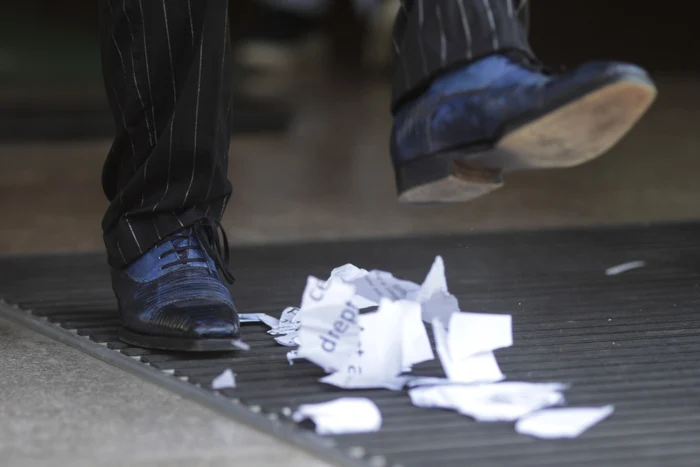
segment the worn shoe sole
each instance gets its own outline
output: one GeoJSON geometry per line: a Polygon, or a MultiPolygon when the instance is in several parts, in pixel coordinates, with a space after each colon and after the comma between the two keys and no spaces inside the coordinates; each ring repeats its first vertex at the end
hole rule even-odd
{"type": "Polygon", "coordinates": [[[119,332],[119,339],[128,344],[140,347],[163,350],[190,352],[224,352],[236,350],[240,347],[234,346],[235,338],[222,338],[200,339],[181,338],[146,335],[138,333],[122,328],[119,332]]]}
{"type": "Polygon", "coordinates": [[[431,155],[396,168],[396,179],[400,202],[416,204],[464,202],[483,195],[503,186],[502,173],[519,170],[561,168],[577,166],[596,158],[611,148],[628,132],[647,110],[655,99],[657,92],[653,82],[639,78],[612,82],[537,118],[508,131],[496,143],[467,147],[431,155]]]}

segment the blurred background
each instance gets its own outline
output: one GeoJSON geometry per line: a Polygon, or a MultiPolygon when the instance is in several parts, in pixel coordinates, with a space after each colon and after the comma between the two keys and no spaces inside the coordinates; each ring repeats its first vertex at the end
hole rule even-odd
{"type": "MultiPolygon", "coordinates": [[[[697,218],[700,214],[700,160],[700,105],[698,35],[693,32],[692,2],[646,3],[629,0],[533,1],[531,7],[531,40],[535,51],[546,64],[572,66],[589,59],[612,58],[635,62],[650,69],[660,88],[659,100],[638,127],[604,158],[577,169],[509,175],[504,189],[466,205],[438,207],[400,206],[396,201],[388,153],[391,27],[398,0],[331,0],[324,2],[293,0],[231,0],[231,19],[237,66],[234,82],[236,119],[231,149],[230,175],[235,192],[224,222],[233,242],[239,244],[452,232],[486,229],[539,228],[697,218]]],[[[0,218],[0,253],[95,251],[102,249],[100,222],[106,203],[100,187],[101,165],[109,147],[113,128],[102,85],[95,0],[5,0],[0,7],[0,218]]]]}

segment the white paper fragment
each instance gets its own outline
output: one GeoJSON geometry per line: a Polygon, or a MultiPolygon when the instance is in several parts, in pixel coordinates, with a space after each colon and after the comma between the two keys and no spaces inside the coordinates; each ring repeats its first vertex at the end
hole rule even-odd
{"type": "Polygon", "coordinates": [[[300,339],[296,331],[282,336],[275,337],[274,339],[278,344],[289,347],[294,347],[299,345],[300,339]]]}
{"type": "Polygon", "coordinates": [[[614,412],[614,406],[610,405],[602,407],[589,407],[557,408],[538,411],[518,420],[515,426],[517,432],[523,434],[545,439],[576,438],[589,429],[609,416],[614,412]]]}
{"type": "Polygon", "coordinates": [[[330,278],[337,277],[341,279],[346,282],[352,282],[356,280],[369,274],[367,270],[359,268],[351,264],[346,264],[336,268],[331,271],[330,278]]]}
{"type": "Polygon", "coordinates": [[[568,386],[556,383],[541,383],[504,382],[493,384],[469,385],[445,385],[413,388],[408,392],[413,404],[419,407],[451,409],[482,422],[514,421],[528,414],[541,409],[564,403],[565,399],[561,391],[565,390],[568,386]]]}
{"type": "Polygon", "coordinates": [[[422,307],[416,302],[404,300],[400,302],[402,320],[401,331],[402,364],[404,372],[411,371],[413,365],[432,360],[435,358],[425,326],[422,320],[422,307]]]}
{"type": "Polygon", "coordinates": [[[240,314],[239,315],[239,322],[241,323],[260,322],[260,318],[259,313],[242,313],[240,314]]]}
{"type": "Polygon", "coordinates": [[[405,384],[410,388],[426,386],[431,386],[446,385],[455,384],[446,378],[434,377],[425,377],[418,376],[414,377],[410,377],[405,384]]]}
{"type": "Polygon", "coordinates": [[[276,328],[279,324],[279,320],[269,315],[262,313],[240,313],[239,316],[239,322],[243,324],[244,323],[252,323],[261,322],[267,325],[271,328],[276,328]]]}
{"type": "Polygon", "coordinates": [[[268,326],[273,329],[279,327],[279,320],[269,315],[261,313],[259,317],[260,321],[262,322],[268,326]]]}
{"type": "Polygon", "coordinates": [[[397,376],[402,372],[403,366],[402,335],[402,322],[405,307],[410,306],[411,302],[400,301],[394,302],[388,299],[382,299],[376,311],[359,316],[359,325],[361,330],[355,351],[332,376],[323,378],[321,382],[350,389],[386,387],[397,376]]]}
{"type": "Polygon", "coordinates": [[[449,320],[451,315],[460,311],[459,304],[455,296],[449,292],[445,275],[445,269],[444,262],[441,256],[437,256],[434,261],[424,281],[417,291],[407,296],[407,298],[421,303],[422,309],[422,319],[426,322],[432,322],[436,317],[446,324],[449,320]]]}
{"type": "Polygon", "coordinates": [[[379,378],[371,378],[359,376],[354,377],[350,376],[343,372],[339,371],[320,379],[319,382],[341,388],[350,390],[369,389],[385,389],[393,391],[398,391],[402,390],[410,379],[408,376],[397,376],[383,379],[379,378]]]}
{"type": "Polygon", "coordinates": [[[642,268],[646,266],[646,261],[632,261],[608,268],[605,272],[607,276],[612,276],[624,273],[634,269],[642,268]]]}
{"type": "MultiPolygon", "coordinates": [[[[437,318],[433,322],[433,328],[435,339],[437,352],[443,368],[448,379],[453,382],[462,383],[493,383],[503,380],[505,377],[501,371],[495,356],[492,352],[483,352],[478,354],[468,355],[461,355],[455,352],[453,357],[453,351],[449,346],[450,340],[448,332],[437,318]]],[[[454,332],[460,332],[459,328],[454,332]]]]}
{"type": "Polygon", "coordinates": [[[499,349],[513,346],[512,321],[511,315],[462,312],[452,314],[449,323],[448,346],[451,358],[457,361],[478,354],[487,353],[499,349]]]}
{"type": "Polygon", "coordinates": [[[275,335],[282,335],[297,331],[300,326],[299,308],[293,307],[287,307],[282,313],[277,325],[268,331],[268,334],[275,335]]]}
{"type": "Polygon", "coordinates": [[[249,351],[251,347],[249,347],[251,346],[240,339],[237,339],[232,341],[232,345],[235,347],[240,350],[249,351]]]}
{"type": "Polygon", "coordinates": [[[349,302],[355,293],[355,287],[338,279],[325,282],[313,277],[309,277],[302,299],[302,306],[299,312],[301,324],[299,331],[299,344],[298,355],[314,363],[330,373],[342,368],[346,361],[358,350],[360,327],[358,323],[359,310],[349,302]]]}
{"type": "Polygon", "coordinates": [[[298,352],[297,350],[294,350],[287,352],[286,357],[291,367],[294,363],[293,360],[301,358],[298,356],[298,352]]]}
{"type": "Polygon", "coordinates": [[[233,373],[231,369],[227,369],[223,372],[212,381],[212,389],[217,390],[229,388],[235,388],[236,386],[235,374],[233,373]]]}
{"type": "Polygon", "coordinates": [[[316,434],[325,435],[377,432],[381,428],[382,420],[381,414],[377,406],[370,399],[347,397],[324,403],[300,405],[292,417],[294,421],[299,422],[309,419],[314,422],[316,434]]]}

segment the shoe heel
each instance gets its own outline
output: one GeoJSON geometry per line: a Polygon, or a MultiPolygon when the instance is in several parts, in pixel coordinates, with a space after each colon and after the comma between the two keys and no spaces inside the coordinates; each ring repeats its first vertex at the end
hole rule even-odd
{"type": "Polygon", "coordinates": [[[452,154],[448,153],[431,156],[396,167],[396,182],[400,202],[410,204],[428,204],[465,202],[486,194],[503,186],[502,172],[498,169],[491,169],[474,166],[457,159],[461,154],[452,154]]]}

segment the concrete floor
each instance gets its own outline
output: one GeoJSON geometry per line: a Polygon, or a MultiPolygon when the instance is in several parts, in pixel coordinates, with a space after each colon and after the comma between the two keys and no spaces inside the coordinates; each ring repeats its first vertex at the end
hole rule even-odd
{"type": "MultiPolygon", "coordinates": [[[[641,124],[606,157],[577,169],[509,175],[504,189],[467,205],[425,208],[397,205],[387,151],[387,136],[391,123],[387,110],[388,88],[377,84],[327,88],[312,81],[300,84],[295,94],[304,103],[290,135],[240,138],[232,142],[230,174],[235,194],[225,219],[231,241],[237,244],[469,231],[479,229],[541,228],[554,226],[671,220],[700,217],[700,150],[700,95],[696,77],[666,77],[659,78],[660,99],[641,124]]],[[[207,465],[322,465],[301,453],[71,349],[0,320],[0,458],[4,466],[55,465],[207,465]]],[[[108,140],[49,145],[39,144],[0,146],[0,254],[93,251],[102,249],[99,220],[106,205],[99,184],[99,175],[108,140]]]]}
{"type": "Polygon", "coordinates": [[[0,401],[0,465],[18,467],[63,465],[75,467],[112,466],[130,466],[213,467],[239,465],[320,467],[326,465],[312,457],[271,437],[252,430],[80,352],[4,320],[0,319],[0,401]]]}

